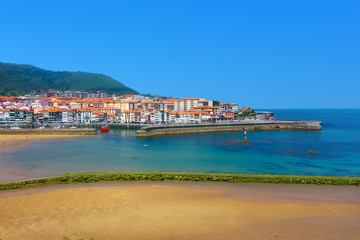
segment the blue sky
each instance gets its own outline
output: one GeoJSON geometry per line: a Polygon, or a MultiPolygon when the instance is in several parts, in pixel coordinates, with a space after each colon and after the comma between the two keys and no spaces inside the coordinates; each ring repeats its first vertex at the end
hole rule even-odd
{"type": "Polygon", "coordinates": [[[141,92],[177,97],[191,97],[200,96],[225,102],[236,102],[243,106],[251,106],[255,108],[360,108],[360,1],[277,0],[271,1],[209,1],[184,0],[158,1],[22,1],[3,0],[0,5],[0,61],[5,62],[32,64],[39,67],[51,70],[85,71],[106,74],[141,92]]]}

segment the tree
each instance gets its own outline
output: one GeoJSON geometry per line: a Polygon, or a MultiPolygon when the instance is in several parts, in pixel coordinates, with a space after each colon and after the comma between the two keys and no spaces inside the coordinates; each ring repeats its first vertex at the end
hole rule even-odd
{"type": "Polygon", "coordinates": [[[220,102],[215,100],[213,100],[213,106],[219,106],[220,104],[220,102]]]}

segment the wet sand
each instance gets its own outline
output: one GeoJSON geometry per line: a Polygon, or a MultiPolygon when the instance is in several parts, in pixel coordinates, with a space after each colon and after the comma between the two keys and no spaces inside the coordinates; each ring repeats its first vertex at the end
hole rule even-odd
{"type": "Polygon", "coordinates": [[[73,239],[171,239],[360,239],[360,188],[354,187],[300,185],[252,184],[172,183],[150,183],[123,183],[77,184],[8,191],[0,192],[0,239],[62,239],[66,237],[73,239]]]}
{"type": "Polygon", "coordinates": [[[19,146],[31,141],[40,140],[45,140],[61,138],[86,137],[90,136],[70,135],[15,135],[17,134],[11,135],[4,135],[0,134],[0,152],[8,150],[19,146]]]}
{"type": "Polygon", "coordinates": [[[88,137],[90,136],[72,135],[16,135],[18,134],[11,135],[7,135],[9,134],[4,135],[0,134],[0,151],[11,147],[15,147],[30,141],[39,140],[43,140],[60,138],[64,138],[83,137],[88,137]]]}

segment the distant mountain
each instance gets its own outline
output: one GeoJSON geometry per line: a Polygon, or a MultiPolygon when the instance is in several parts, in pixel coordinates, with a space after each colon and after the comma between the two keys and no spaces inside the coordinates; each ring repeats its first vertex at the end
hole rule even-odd
{"type": "Polygon", "coordinates": [[[4,63],[0,62],[0,95],[17,95],[25,93],[29,93],[32,91],[39,91],[51,89],[59,90],[63,91],[68,90],[80,90],[89,91],[102,90],[106,91],[110,94],[114,93],[119,94],[137,94],[138,92],[126,86],[120,82],[106,75],[85,72],[53,71],[46,70],[30,65],[4,63]]]}

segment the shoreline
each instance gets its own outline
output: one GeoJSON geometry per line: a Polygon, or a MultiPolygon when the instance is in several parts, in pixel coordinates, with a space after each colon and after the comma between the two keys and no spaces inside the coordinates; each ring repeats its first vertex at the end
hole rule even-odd
{"type": "Polygon", "coordinates": [[[66,174],[53,177],[48,177],[16,181],[4,182],[0,182],[0,191],[5,190],[23,188],[45,185],[50,185],[76,183],[109,182],[138,181],[165,181],[172,182],[176,181],[201,182],[219,182],[242,183],[271,183],[294,184],[306,184],[329,185],[339,185],[360,186],[360,177],[312,176],[288,175],[266,175],[244,174],[233,174],[211,173],[190,173],[182,172],[178,173],[174,172],[96,172],[86,173],[78,173],[66,174]]]}
{"type": "Polygon", "coordinates": [[[28,142],[41,140],[45,140],[63,138],[85,137],[88,137],[93,135],[66,135],[56,134],[58,135],[52,134],[38,134],[40,135],[32,134],[1,134],[1,131],[0,134],[0,153],[3,151],[11,149],[11,148],[19,146],[28,142]]]}
{"type": "Polygon", "coordinates": [[[59,129],[35,129],[31,128],[27,129],[26,128],[20,129],[6,129],[2,128],[1,130],[0,128],[0,135],[64,135],[85,136],[90,136],[97,135],[97,130],[92,128],[81,128],[69,129],[71,128],[65,129],[67,128],[59,129]]]}
{"type": "Polygon", "coordinates": [[[27,142],[37,140],[43,140],[59,138],[79,137],[94,136],[98,135],[96,129],[0,129],[0,154],[2,150],[18,146],[27,142]]]}
{"type": "Polygon", "coordinates": [[[0,207],[1,217],[0,236],[5,239],[17,239],[25,236],[29,239],[62,239],[66,236],[70,239],[145,239],[240,239],[277,239],[356,239],[360,233],[360,224],[358,220],[360,216],[360,194],[351,187],[346,186],[286,185],[270,184],[265,187],[261,184],[241,183],[243,184],[164,182],[123,183],[106,184],[99,183],[53,186],[0,192],[0,207]]]}

